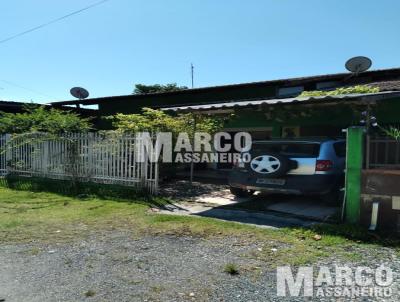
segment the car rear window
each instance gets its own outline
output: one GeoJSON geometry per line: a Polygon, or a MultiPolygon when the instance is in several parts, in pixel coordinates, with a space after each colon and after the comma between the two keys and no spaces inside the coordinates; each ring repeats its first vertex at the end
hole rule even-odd
{"type": "Polygon", "coordinates": [[[336,156],[341,157],[345,157],[346,155],[346,146],[345,142],[337,142],[339,143],[334,143],[333,146],[334,150],[336,154],[336,156]]]}
{"type": "Polygon", "coordinates": [[[320,143],[268,143],[260,144],[254,143],[252,147],[252,153],[256,153],[269,152],[279,154],[286,156],[300,158],[313,158],[319,156],[320,147],[320,143]]]}

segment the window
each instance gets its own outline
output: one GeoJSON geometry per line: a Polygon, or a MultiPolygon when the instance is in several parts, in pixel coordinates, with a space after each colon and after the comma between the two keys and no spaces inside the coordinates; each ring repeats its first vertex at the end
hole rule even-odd
{"type": "Polygon", "coordinates": [[[339,143],[334,143],[333,146],[334,150],[336,154],[336,156],[341,157],[346,157],[346,144],[343,142],[337,142],[339,143]]]}
{"type": "Polygon", "coordinates": [[[304,87],[302,86],[296,86],[292,87],[287,87],[279,88],[278,92],[278,96],[281,97],[293,97],[297,96],[303,92],[304,91],[304,87]]]}
{"type": "Polygon", "coordinates": [[[322,90],[327,89],[334,88],[338,86],[339,86],[339,82],[335,81],[328,81],[324,82],[320,82],[316,84],[316,89],[318,90],[322,90]]]}
{"type": "Polygon", "coordinates": [[[302,143],[296,142],[292,143],[288,143],[272,143],[258,144],[254,144],[251,152],[254,153],[271,152],[290,157],[299,158],[314,158],[319,156],[320,148],[320,143],[302,143]]]}

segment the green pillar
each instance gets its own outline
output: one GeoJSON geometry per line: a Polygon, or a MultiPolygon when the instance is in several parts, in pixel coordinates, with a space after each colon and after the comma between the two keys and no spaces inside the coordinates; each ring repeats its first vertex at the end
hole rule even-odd
{"type": "Polygon", "coordinates": [[[354,224],[359,222],[360,214],[360,206],[361,184],[361,173],[363,162],[363,145],[364,127],[351,127],[347,129],[347,149],[346,172],[346,205],[345,203],[346,222],[354,224]]]}

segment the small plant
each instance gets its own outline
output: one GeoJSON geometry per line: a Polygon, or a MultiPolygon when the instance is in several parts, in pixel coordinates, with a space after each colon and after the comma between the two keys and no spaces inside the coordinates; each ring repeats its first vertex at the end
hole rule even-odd
{"type": "Polygon", "coordinates": [[[164,292],[164,287],[160,286],[153,286],[149,289],[155,293],[160,294],[163,290],[164,292]]]}
{"type": "Polygon", "coordinates": [[[301,93],[300,97],[312,97],[331,96],[340,95],[355,94],[372,93],[376,93],[380,91],[381,90],[377,87],[373,87],[366,85],[356,85],[358,86],[345,87],[341,87],[334,90],[322,91],[305,91],[301,93]]]}
{"type": "Polygon", "coordinates": [[[386,135],[393,138],[398,141],[400,141],[400,128],[395,128],[397,127],[390,126],[389,128],[385,128],[381,127],[380,128],[386,135]]]}
{"type": "Polygon", "coordinates": [[[95,291],[91,290],[87,290],[89,291],[85,292],[85,297],[93,297],[95,295],[95,291]]]}
{"type": "Polygon", "coordinates": [[[224,272],[231,275],[237,275],[239,274],[239,270],[237,266],[235,266],[237,265],[233,263],[230,263],[226,264],[224,268],[224,272]]]}
{"type": "Polygon", "coordinates": [[[38,255],[40,253],[40,249],[36,247],[33,247],[33,248],[29,250],[29,253],[34,256],[38,255]]]}

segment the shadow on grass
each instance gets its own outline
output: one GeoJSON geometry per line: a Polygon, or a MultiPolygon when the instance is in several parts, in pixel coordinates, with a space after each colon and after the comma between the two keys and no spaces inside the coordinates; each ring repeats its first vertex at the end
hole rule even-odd
{"type": "Polygon", "coordinates": [[[321,235],[328,235],[341,237],[350,240],[355,241],[359,243],[371,244],[375,244],[383,246],[400,248],[400,241],[399,234],[394,232],[388,231],[382,231],[384,230],[374,232],[368,231],[366,227],[356,225],[344,224],[318,224],[311,227],[313,231],[321,235]]]}
{"type": "Polygon", "coordinates": [[[146,205],[150,207],[164,207],[169,204],[172,204],[171,200],[161,197],[149,195],[147,192],[139,190],[133,187],[110,184],[101,184],[90,182],[83,182],[73,183],[72,181],[64,180],[57,180],[35,177],[24,177],[12,175],[10,175],[0,179],[0,186],[15,190],[35,192],[43,192],[54,193],[65,196],[77,198],[83,200],[94,198],[105,200],[109,200],[146,205]]]}
{"type": "Polygon", "coordinates": [[[33,205],[30,203],[23,203],[17,207],[15,206],[0,206],[0,208],[1,212],[6,213],[10,213],[14,212],[19,213],[25,212],[29,210],[37,210],[54,207],[58,205],[58,202],[56,201],[52,202],[48,202],[42,204],[44,205],[37,206],[39,205],[33,205]]]}

